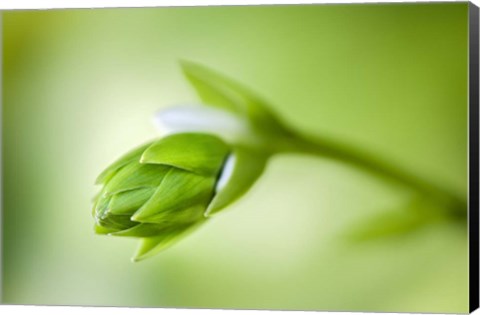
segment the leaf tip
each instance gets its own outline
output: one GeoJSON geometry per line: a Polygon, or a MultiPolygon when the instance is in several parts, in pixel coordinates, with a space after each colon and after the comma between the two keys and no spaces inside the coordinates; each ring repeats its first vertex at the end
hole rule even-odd
{"type": "Polygon", "coordinates": [[[130,220],[135,222],[144,223],[156,223],[157,219],[159,216],[158,214],[144,213],[142,213],[141,209],[134,214],[130,217],[130,220]]]}
{"type": "Polygon", "coordinates": [[[188,77],[192,77],[190,76],[197,77],[199,74],[204,73],[210,73],[213,71],[206,67],[196,62],[191,61],[186,59],[180,59],[179,62],[181,68],[183,73],[188,77]]]}
{"type": "Polygon", "coordinates": [[[145,216],[143,216],[140,214],[135,213],[135,214],[130,217],[130,219],[131,221],[140,222],[145,219],[145,216]]]}
{"type": "Polygon", "coordinates": [[[205,211],[203,215],[205,218],[209,218],[213,216],[217,213],[219,209],[216,207],[212,205],[214,204],[213,201],[205,211]]]}
{"type": "Polygon", "coordinates": [[[130,259],[132,263],[137,263],[141,261],[145,260],[153,256],[154,256],[155,253],[152,253],[151,251],[147,251],[149,252],[143,253],[139,252],[134,254],[130,259]]]}

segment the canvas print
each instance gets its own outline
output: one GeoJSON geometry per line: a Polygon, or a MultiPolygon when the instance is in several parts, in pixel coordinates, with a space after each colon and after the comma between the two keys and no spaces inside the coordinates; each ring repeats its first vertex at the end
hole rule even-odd
{"type": "Polygon", "coordinates": [[[471,23],[474,6],[466,2],[449,3],[233,6],[2,11],[3,34],[2,111],[3,115],[2,304],[19,304],[336,311],[462,313],[470,311],[476,287],[468,277],[475,274],[475,252],[469,248],[475,226],[469,218],[472,210],[471,146],[469,134],[478,127],[478,118],[471,120],[472,39],[471,23]]]}

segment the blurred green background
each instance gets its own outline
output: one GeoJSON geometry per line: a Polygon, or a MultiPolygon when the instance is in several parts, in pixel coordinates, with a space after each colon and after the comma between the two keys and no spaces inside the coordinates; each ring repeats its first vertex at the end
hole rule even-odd
{"type": "Polygon", "coordinates": [[[403,207],[410,193],[338,162],[303,156],[283,156],[275,158],[250,193],[211,222],[160,255],[137,264],[129,261],[136,245],[135,240],[94,235],[90,201],[98,189],[92,184],[100,171],[121,154],[158,135],[152,123],[152,114],[160,108],[197,99],[179,70],[178,59],[187,59],[210,66],[247,84],[271,102],[278,113],[298,128],[353,143],[465,197],[467,190],[467,3],[435,4],[333,5],[63,10],[3,12],[3,303],[269,309],[338,310],[406,312],[468,312],[468,250],[467,227],[447,222],[433,223],[407,234],[360,242],[344,236],[373,216],[403,207]]]}

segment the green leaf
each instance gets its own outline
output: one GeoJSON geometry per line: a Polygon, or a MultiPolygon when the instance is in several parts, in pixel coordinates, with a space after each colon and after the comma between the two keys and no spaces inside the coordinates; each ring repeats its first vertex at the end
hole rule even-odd
{"type": "Polygon", "coordinates": [[[173,233],[165,235],[159,235],[154,237],[142,238],[136,252],[132,258],[132,262],[137,262],[153,256],[159,252],[165,249],[169,246],[176,240],[177,234],[173,233]]]}
{"type": "Polygon", "coordinates": [[[177,229],[181,229],[184,227],[190,226],[191,224],[182,225],[169,222],[166,222],[157,224],[147,223],[142,223],[135,226],[129,229],[108,233],[113,236],[136,237],[151,237],[156,236],[163,233],[167,230],[171,230],[173,228],[177,229]]]}
{"type": "Polygon", "coordinates": [[[207,68],[189,61],[181,61],[182,70],[187,78],[195,89],[202,101],[211,106],[220,108],[237,113],[242,114],[246,112],[244,101],[240,95],[229,87],[229,83],[227,79],[207,68]]]}
{"type": "Polygon", "coordinates": [[[146,188],[142,188],[121,192],[112,196],[109,207],[112,214],[122,215],[131,215],[143,205],[152,196],[156,189],[155,187],[150,187],[146,188]]]}
{"type": "MultiPolygon", "coordinates": [[[[223,172],[231,172],[227,180],[221,189],[217,191],[204,216],[210,216],[218,212],[233,202],[246,193],[262,173],[266,165],[268,155],[243,147],[236,147],[226,163],[223,172]]],[[[220,177],[220,181],[224,180],[223,176],[227,174],[222,173],[220,177]]]]}
{"type": "Polygon", "coordinates": [[[115,215],[110,212],[110,208],[111,198],[103,196],[98,199],[98,200],[95,206],[94,216],[96,224],[100,227],[95,228],[98,234],[102,234],[129,228],[139,223],[137,222],[132,222],[128,216],[122,215],[115,215]],[[101,229],[100,226],[104,228],[105,229],[101,229]],[[110,232],[105,232],[108,230],[110,232]]]}
{"type": "MultiPolygon", "coordinates": [[[[96,201],[93,210],[93,215],[95,218],[99,218],[105,216],[106,212],[108,211],[109,207],[110,198],[106,197],[102,196],[99,196],[96,201]]],[[[103,191],[102,189],[102,193],[103,195],[103,191]]]]}
{"type": "Polygon", "coordinates": [[[105,228],[116,231],[127,229],[139,224],[138,222],[134,222],[130,220],[130,216],[124,215],[114,215],[107,212],[106,216],[101,217],[97,217],[97,224],[105,228]]]}
{"type": "Polygon", "coordinates": [[[205,209],[212,196],[216,179],[213,177],[207,177],[199,175],[179,169],[172,168],[165,177],[151,198],[132,216],[132,220],[144,223],[161,223],[167,221],[193,221],[202,216],[205,209]]]}
{"type": "Polygon", "coordinates": [[[135,161],[139,161],[141,155],[145,149],[151,145],[151,143],[148,143],[137,148],[131,151],[123,156],[113,163],[107,168],[98,176],[96,180],[96,184],[100,184],[105,183],[122,167],[130,163],[135,161]]]}
{"type": "Polygon", "coordinates": [[[97,234],[102,235],[106,235],[116,231],[117,230],[113,229],[106,228],[97,224],[95,224],[94,227],[94,232],[97,234]]]}
{"type": "Polygon", "coordinates": [[[168,223],[158,224],[145,223],[141,223],[129,229],[124,230],[120,231],[116,231],[109,234],[115,236],[140,237],[151,237],[160,234],[159,233],[172,225],[168,223]]]}
{"type": "Polygon", "coordinates": [[[181,61],[182,70],[187,78],[195,89],[202,101],[208,105],[225,109],[244,116],[258,129],[274,133],[283,133],[285,129],[280,121],[274,114],[266,103],[244,86],[208,68],[192,62],[186,61],[181,61]]]}
{"type": "Polygon", "coordinates": [[[153,256],[163,250],[164,250],[170,246],[175,242],[182,238],[199,226],[201,224],[193,224],[195,225],[183,226],[180,228],[164,230],[161,234],[153,237],[148,237],[141,239],[139,246],[135,254],[131,261],[137,262],[153,256]]]}
{"type": "Polygon", "coordinates": [[[145,150],[141,158],[141,163],[151,163],[168,165],[204,175],[216,175],[221,167],[229,151],[228,146],[221,140],[213,135],[197,133],[181,133],[168,136],[157,141],[145,150]]]}
{"type": "Polygon", "coordinates": [[[162,165],[148,165],[137,163],[132,163],[125,166],[121,169],[109,180],[104,189],[104,194],[107,195],[117,194],[119,192],[148,187],[157,187],[160,183],[170,167],[162,165]]]}

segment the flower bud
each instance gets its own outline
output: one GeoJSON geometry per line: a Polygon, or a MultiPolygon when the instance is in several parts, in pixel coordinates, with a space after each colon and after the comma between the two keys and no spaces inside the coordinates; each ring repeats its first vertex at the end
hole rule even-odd
{"type": "Polygon", "coordinates": [[[263,170],[266,159],[246,149],[229,145],[216,136],[202,133],[176,133],[138,148],[125,155],[100,174],[96,182],[103,185],[100,194],[96,197],[93,212],[96,233],[117,236],[127,236],[141,238],[141,244],[133,260],[140,260],[151,256],[165,248],[185,234],[206,221],[208,216],[221,210],[248,190],[263,170]]]}
{"type": "Polygon", "coordinates": [[[144,238],[141,246],[136,256],[137,260],[149,256],[194,227],[205,221],[205,212],[213,197],[218,176],[231,149],[220,139],[212,135],[193,133],[183,133],[169,136],[131,151],[109,167],[98,177],[97,183],[104,185],[96,199],[94,207],[95,229],[97,233],[121,236],[128,236],[144,238]]]}

